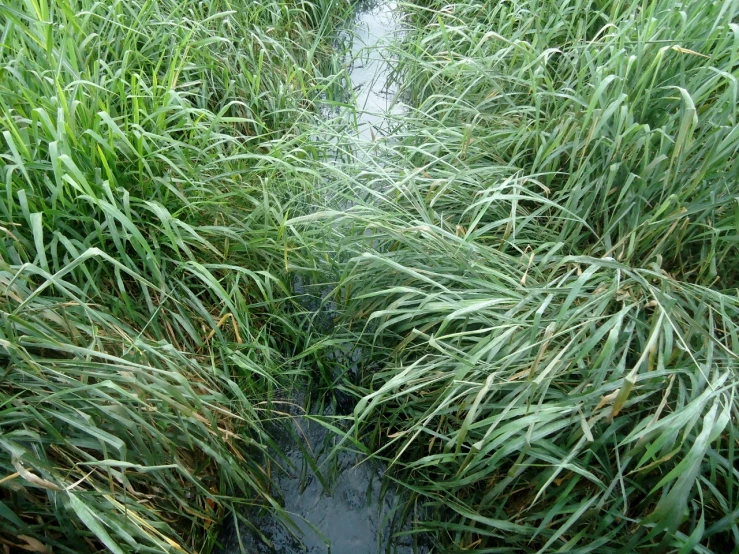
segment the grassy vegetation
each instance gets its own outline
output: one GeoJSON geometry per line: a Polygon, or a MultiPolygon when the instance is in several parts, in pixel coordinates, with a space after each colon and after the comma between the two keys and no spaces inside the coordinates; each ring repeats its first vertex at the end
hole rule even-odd
{"type": "Polygon", "coordinates": [[[739,543],[739,471],[736,467],[739,330],[739,129],[736,124],[739,62],[739,0],[599,0],[418,1],[401,4],[405,30],[386,54],[394,59],[393,79],[409,109],[389,122],[393,136],[366,144],[346,133],[346,114],[323,124],[317,105],[344,100],[342,58],[331,45],[332,31],[350,7],[340,1],[16,0],[0,5],[0,155],[4,192],[0,197],[0,354],[4,363],[0,385],[0,540],[4,548],[62,552],[206,552],[213,549],[220,516],[240,503],[278,506],[270,497],[271,456],[279,455],[262,423],[281,414],[271,401],[306,375],[320,392],[348,391],[357,398],[349,440],[392,462],[392,473],[426,517],[414,530],[429,533],[442,552],[729,552],[739,543]],[[324,303],[297,301],[314,284],[334,289],[324,303]],[[343,377],[358,358],[359,381],[343,377]],[[357,146],[373,155],[351,156],[357,146]]]}
{"type": "Polygon", "coordinates": [[[90,0],[20,0],[0,5],[0,121],[3,191],[0,197],[0,351],[3,361],[0,403],[0,535],[3,549],[64,552],[207,552],[213,545],[220,515],[236,501],[271,503],[263,418],[273,417],[266,404],[299,366],[285,364],[305,338],[288,286],[287,265],[310,266],[311,251],[283,226],[289,214],[300,213],[317,177],[304,161],[315,155],[303,135],[315,114],[311,104],[331,85],[324,72],[332,60],[328,32],[348,7],[342,2],[203,2],[174,0],[97,2],[90,0]]]}
{"type": "Polygon", "coordinates": [[[471,2],[432,1],[403,4],[408,31],[394,47],[397,63],[394,78],[410,107],[392,139],[374,145],[382,162],[344,171],[352,209],[331,218],[345,266],[337,296],[345,303],[344,333],[358,342],[367,358],[355,414],[355,432],[395,465],[396,476],[428,510],[428,520],[418,528],[432,532],[442,552],[729,552],[738,541],[737,411],[739,178],[736,78],[739,65],[738,3],[734,1],[526,0],[471,2]]]}

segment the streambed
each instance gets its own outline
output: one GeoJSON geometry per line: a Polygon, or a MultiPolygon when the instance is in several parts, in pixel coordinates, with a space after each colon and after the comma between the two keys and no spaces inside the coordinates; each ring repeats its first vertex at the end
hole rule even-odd
{"type": "MultiPolygon", "coordinates": [[[[293,416],[285,425],[280,446],[289,461],[281,470],[272,473],[276,488],[273,495],[280,500],[285,512],[282,518],[272,512],[244,514],[258,532],[241,523],[238,529],[227,524],[222,540],[224,547],[221,554],[253,553],[269,554],[376,554],[382,552],[407,554],[428,552],[425,547],[414,547],[412,538],[391,539],[390,531],[399,499],[392,488],[383,490],[382,485],[384,466],[348,449],[331,456],[338,437],[315,420],[293,409],[293,416]],[[284,516],[288,517],[292,524],[286,522],[284,516]]],[[[352,35],[349,71],[355,102],[356,136],[350,138],[356,143],[359,156],[368,155],[372,142],[385,133],[387,117],[403,108],[395,101],[396,90],[385,85],[390,66],[381,46],[398,31],[394,2],[379,2],[359,9],[348,32],[352,35]]]]}
{"type": "Polygon", "coordinates": [[[388,116],[400,112],[403,108],[396,100],[397,90],[394,86],[386,84],[391,68],[384,47],[400,29],[396,13],[396,4],[392,2],[380,2],[375,5],[358,13],[354,22],[351,61],[349,72],[355,95],[358,137],[360,144],[372,142],[384,133],[388,116]]]}

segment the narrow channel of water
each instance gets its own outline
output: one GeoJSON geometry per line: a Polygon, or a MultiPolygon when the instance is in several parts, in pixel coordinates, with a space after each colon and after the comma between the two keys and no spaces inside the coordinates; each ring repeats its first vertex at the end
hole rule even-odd
{"type": "Polygon", "coordinates": [[[378,2],[375,6],[357,14],[353,31],[352,56],[350,75],[355,94],[357,117],[358,139],[365,141],[373,141],[386,133],[388,116],[400,112],[402,108],[396,101],[397,89],[393,86],[389,86],[386,82],[391,70],[385,47],[399,30],[395,2],[378,2]]]}
{"type": "MultiPolygon", "coordinates": [[[[398,499],[392,489],[382,490],[384,466],[376,461],[369,461],[358,453],[347,451],[331,455],[339,438],[309,416],[301,415],[297,409],[281,431],[280,446],[288,457],[282,468],[272,471],[276,489],[273,495],[280,500],[285,512],[281,518],[270,512],[244,514],[256,531],[244,525],[227,527],[222,538],[224,545],[223,554],[251,553],[268,554],[378,554],[384,552],[410,554],[427,552],[425,548],[414,548],[411,539],[392,540],[389,534],[398,499]]],[[[357,13],[350,30],[352,46],[348,69],[356,105],[356,125],[355,136],[348,137],[356,146],[356,154],[359,158],[370,155],[371,143],[386,133],[387,116],[402,109],[395,101],[396,91],[385,84],[391,68],[382,46],[390,41],[398,29],[394,2],[381,1],[367,6],[357,13]]]]}
{"type": "Polygon", "coordinates": [[[426,550],[414,550],[411,538],[391,540],[392,519],[398,499],[392,490],[382,490],[383,467],[379,463],[366,460],[361,454],[345,451],[328,459],[339,437],[327,431],[320,423],[304,416],[296,416],[291,420],[292,438],[288,432],[282,445],[292,467],[285,466],[281,472],[273,472],[276,488],[273,495],[281,501],[285,514],[279,517],[271,512],[245,514],[258,533],[242,524],[238,530],[231,528],[224,538],[225,545],[224,554],[248,553],[254,554],[376,554],[391,552],[398,554],[411,554],[426,550]]]}

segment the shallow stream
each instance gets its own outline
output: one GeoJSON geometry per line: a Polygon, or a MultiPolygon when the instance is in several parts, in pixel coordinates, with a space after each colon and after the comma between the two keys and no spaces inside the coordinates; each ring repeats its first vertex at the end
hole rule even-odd
{"type": "Polygon", "coordinates": [[[402,108],[396,100],[397,90],[392,86],[388,86],[386,81],[391,69],[385,46],[399,30],[395,2],[381,1],[373,7],[359,12],[354,20],[351,63],[349,71],[355,95],[358,133],[359,140],[369,142],[382,135],[386,126],[388,116],[399,112],[402,108]]]}
{"type": "MultiPolygon", "coordinates": [[[[289,460],[280,471],[271,472],[277,489],[272,492],[280,500],[285,512],[282,518],[270,512],[243,514],[257,531],[242,524],[238,527],[227,525],[222,538],[224,545],[223,554],[251,553],[290,554],[374,554],[385,552],[400,554],[423,553],[425,549],[414,549],[411,538],[391,539],[389,530],[398,499],[392,489],[382,489],[383,465],[348,450],[331,457],[337,436],[309,417],[296,412],[286,425],[280,446],[289,460]]],[[[355,100],[356,136],[350,137],[356,144],[359,157],[371,150],[370,144],[385,133],[387,116],[400,110],[395,89],[385,86],[390,67],[382,46],[399,30],[394,3],[381,1],[358,11],[349,30],[352,45],[348,68],[355,100]]]]}

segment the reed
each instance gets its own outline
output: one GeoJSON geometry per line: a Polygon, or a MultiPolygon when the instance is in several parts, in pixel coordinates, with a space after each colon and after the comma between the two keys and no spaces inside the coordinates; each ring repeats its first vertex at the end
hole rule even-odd
{"type": "Polygon", "coordinates": [[[366,359],[354,417],[353,438],[365,440],[395,468],[394,476],[429,512],[417,531],[431,532],[443,552],[728,552],[737,541],[736,400],[739,305],[737,295],[738,171],[737,89],[739,4],[735,1],[523,0],[480,2],[403,2],[406,33],[393,44],[394,79],[409,110],[395,120],[396,134],[374,145],[382,162],[343,171],[353,208],[327,217],[336,233],[343,275],[335,295],[345,306],[341,334],[360,345],[366,359]]]}

